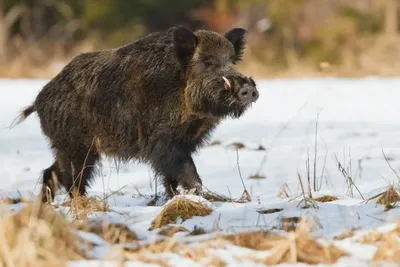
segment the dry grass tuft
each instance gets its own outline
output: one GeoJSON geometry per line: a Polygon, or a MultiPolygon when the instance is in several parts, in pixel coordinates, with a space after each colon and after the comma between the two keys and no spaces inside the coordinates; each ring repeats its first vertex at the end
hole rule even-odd
{"type": "Polygon", "coordinates": [[[192,236],[196,236],[206,234],[208,233],[204,228],[196,226],[193,227],[195,228],[191,231],[189,235],[192,236]]]}
{"type": "Polygon", "coordinates": [[[245,203],[249,202],[251,198],[250,198],[247,191],[244,191],[241,197],[239,198],[234,199],[234,198],[224,196],[214,192],[209,191],[205,191],[202,193],[202,197],[207,200],[211,202],[224,202],[241,203],[245,203]]]}
{"type": "Polygon", "coordinates": [[[300,223],[301,219],[300,217],[282,217],[280,220],[280,224],[279,229],[280,229],[287,232],[294,231],[297,229],[297,225],[300,223]]]}
{"type": "Polygon", "coordinates": [[[89,197],[83,196],[74,196],[71,201],[69,201],[65,202],[61,205],[65,207],[70,207],[70,210],[72,215],[75,220],[85,220],[92,214],[96,212],[104,212],[109,211],[109,209],[108,205],[105,200],[103,200],[96,196],[89,197]]]}
{"type": "Polygon", "coordinates": [[[226,236],[221,239],[228,241],[234,245],[251,249],[258,250],[268,250],[274,248],[274,242],[285,239],[285,238],[277,234],[271,232],[261,231],[255,232],[247,232],[231,235],[226,236]]]}
{"type": "Polygon", "coordinates": [[[133,243],[139,240],[136,234],[130,230],[128,226],[123,224],[117,223],[108,223],[104,222],[103,224],[98,224],[98,222],[95,222],[91,225],[84,225],[82,230],[87,232],[91,232],[100,236],[107,242],[114,244],[118,244],[133,243]]]}
{"type": "Polygon", "coordinates": [[[206,191],[202,193],[202,197],[207,200],[211,202],[234,202],[234,200],[232,198],[226,197],[210,191],[206,191]]]}
{"type": "Polygon", "coordinates": [[[395,202],[399,202],[400,200],[400,196],[396,191],[392,185],[388,190],[383,193],[381,197],[377,200],[377,203],[383,205],[388,205],[395,202]]]}
{"type": "Polygon", "coordinates": [[[221,240],[217,240],[203,241],[203,242],[191,245],[185,244],[178,242],[173,239],[168,240],[149,245],[135,251],[126,251],[124,255],[126,259],[135,261],[150,258],[153,263],[159,264],[162,266],[170,266],[165,262],[167,261],[157,262],[163,258],[157,256],[156,254],[167,253],[173,253],[177,255],[185,258],[190,259],[205,266],[212,266],[219,267],[226,266],[226,263],[221,260],[214,255],[208,253],[210,249],[222,248],[227,244],[221,240]]]}
{"type": "Polygon", "coordinates": [[[152,223],[151,230],[153,230],[169,224],[173,224],[176,223],[178,218],[180,218],[184,221],[189,219],[195,216],[206,216],[211,214],[212,210],[204,204],[190,200],[184,197],[176,196],[170,203],[165,206],[161,212],[155,219],[152,223]]]}
{"type": "Polygon", "coordinates": [[[314,198],[315,201],[320,202],[330,202],[338,200],[338,197],[334,196],[324,195],[326,196],[322,196],[320,197],[314,198]]]}
{"type": "Polygon", "coordinates": [[[243,143],[239,142],[233,142],[232,144],[228,145],[228,147],[232,147],[237,150],[238,150],[242,149],[246,147],[243,143]]]}
{"type": "Polygon", "coordinates": [[[251,256],[246,257],[233,255],[231,256],[240,262],[244,260],[271,265],[286,263],[330,264],[336,263],[339,258],[348,255],[334,245],[324,246],[316,241],[309,233],[310,228],[307,221],[302,221],[297,230],[287,235],[280,235],[275,233],[259,231],[255,232],[247,232],[222,236],[203,241],[187,244],[180,242],[172,238],[159,242],[153,244],[149,244],[137,249],[131,250],[126,250],[124,255],[130,260],[137,260],[144,256],[152,255],[152,259],[160,259],[161,255],[155,255],[168,252],[190,259],[205,266],[225,266],[228,264],[212,252],[216,249],[225,249],[229,243],[236,246],[259,251],[270,251],[268,257],[261,259],[256,259],[251,256]]]}
{"type": "Polygon", "coordinates": [[[375,255],[374,256],[373,261],[384,261],[391,262],[400,263],[400,243],[398,235],[394,232],[390,232],[384,236],[381,244],[378,248],[375,255]]]}
{"type": "Polygon", "coordinates": [[[355,235],[354,231],[347,231],[339,235],[334,237],[333,239],[336,240],[342,240],[353,237],[355,235]]]}
{"type": "Polygon", "coordinates": [[[87,258],[87,256],[82,248],[84,244],[89,245],[82,240],[74,233],[73,224],[67,221],[66,218],[56,213],[50,206],[37,204],[32,205],[28,205],[21,211],[15,214],[4,214],[0,221],[0,266],[59,266],[65,264],[69,260],[79,260],[87,258]]]}
{"type": "Polygon", "coordinates": [[[266,177],[261,175],[257,173],[256,174],[250,175],[249,178],[250,179],[258,180],[263,179],[267,178],[266,177]]]}
{"type": "Polygon", "coordinates": [[[157,233],[163,236],[171,237],[177,233],[180,232],[190,232],[187,229],[181,226],[164,226],[166,227],[162,227],[160,231],[157,233]]]}
{"type": "Polygon", "coordinates": [[[216,141],[211,142],[209,146],[213,146],[222,145],[222,142],[218,140],[214,140],[216,141]]]}
{"type": "Polygon", "coordinates": [[[335,264],[339,258],[347,255],[345,252],[333,245],[326,247],[320,244],[303,229],[299,227],[299,230],[293,233],[290,233],[289,237],[285,240],[277,241],[272,250],[271,256],[267,257],[265,263],[269,265],[273,265],[285,263],[298,263],[298,262],[310,264],[335,264]]]}
{"type": "Polygon", "coordinates": [[[356,242],[363,244],[375,244],[382,241],[384,239],[385,233],[378,232],[374,231],[369,232],[369,233],[362,235],[356,239],[356,242]]]}
{"type": "MultiPolygon", "coordinates": [[[[168,264],[166,260],[160,257],[156,258],[153,255],[149,254],[130,253],[126,255],[125,255],[129,261],[133,261],[136,262],[141,263],[145,266],[157,266],[166,267],[170,267],[173,265],[168,264]]],[[[139,266],[141,265],[136,265],[139,266]]]]}

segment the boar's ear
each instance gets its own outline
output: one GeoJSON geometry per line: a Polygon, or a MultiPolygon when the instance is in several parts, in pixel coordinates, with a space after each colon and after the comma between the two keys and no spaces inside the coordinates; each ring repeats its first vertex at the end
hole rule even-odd
{"type": "Polygon", "coordinates": [[[169,30],[173,37],[173,44],[175,48],[176,54],[181,63],[185,66],[188,64],[192,57],[194,53],[196,47],[198,43],[198,41],[197,37],[193,32],[186,28],[181,26],[177,26],[175,27],[174,27],[169,30]]]}
{"type": "Polygon", "coordinates": [[[233,45],[235,51],[234,62],[235,63],[239,62],[242,58],[244,49],[246,43],[245,36],[247,34],[247,30],[246,30],[242,28],[234,28],[224,34],[225,38],[227,38],[233,45]]]}

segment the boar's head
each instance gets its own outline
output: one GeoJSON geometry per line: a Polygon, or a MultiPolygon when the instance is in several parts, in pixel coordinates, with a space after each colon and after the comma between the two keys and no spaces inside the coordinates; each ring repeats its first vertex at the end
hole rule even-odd
{"type": "Polygon", "coordinates": [[[235,118],[240,117],[253,102],[257,101],[259,94],[254,81],[251,77],[247,77],[241,73],[235,68],[237,63],[241,61],[245,44],[245,37],[247,30],[239,28],[234,28],[222,35],[211,31],[201,30],[193,32],[186,28],[182,27],[174,27],[169,31],[173,36],[173,43],[177,58],[184,69],[186,81],[185,96],[186,103],[194,113],[221,117],[228,116],[235,118]]]}

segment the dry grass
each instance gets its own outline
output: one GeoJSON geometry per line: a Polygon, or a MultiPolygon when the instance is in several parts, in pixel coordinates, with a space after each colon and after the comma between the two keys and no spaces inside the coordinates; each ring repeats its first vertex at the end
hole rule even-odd
{"type": "Polygon", "coordinates": [[[27,205],[22,211],[15,214],[4,214],[0,221],[0,266],[6,266],[10,267],[17,266],[59,266],[64,264],[69,260],[79,260],[87,258],[85,253],[81,248],[86,243],[82,240],[73,232],[74,226],[63,217],[55,212],[50,206],[37,204],[32,205],[27,205]]]}
{"type": "Polygon", "coordinates": [[[250,175],[249,178],[250,179],[258,180],[263,179],[267,178],[266,177],[257,173],[256,174],[250,175]]]}
{"type": "Polygon", "coordinates": [[[301,221],[301,218],[299,217],[282,217],[280,220],[280,224],[279,229],[287,232],[294,231],[296,230],[298,225],[301,221]]]}
{"type": "Polygon", "coordinates": [[[246,248],[256,250],[269,250],[273,248],[276,241],[284,240],[285,238],[275,233],[271,232],[261,231],[255,232],[247,232],[231,235],[226,236],[221,239],[228,241],[234,245],[246,248]]]}
{"type": "Polygon", "coordinates": [[[200,235],[207,234],[207,232],[204,228],[196,226],[195,226],[193,230],[191,231],[189,235],[192,236],[196,236],[200,235]]]}
{"type": "Polygon", "coordinates": [[[211,252],[216,249],[225,249],[229,243],[236,246],[259,251],[270,251],[269,255],[262,259],[257,259],[252,256],[241,256],[231,255],[238,263],[244,260],[270,265],[274,265],[286,263],[330,264],[335,263],[339,258],[348,255],[333,245],[327,246],[323,246],[308,234],[308,228],[303,225],[295,231],[285,236],[270,232],[248,232],[217,237],[213,239],[205,241],[189,244],[185,244],[172,239],[145,246],[135,251],[127,251],[126,254],[127,259],[138,259],[144,255],[152,254],[154,258],[158,258],[153,254],[158,254],[166,252],[174,253],[181,256],[192,260],[205,266],[225,266],[228,264],[211,252]]]}
{"type": "Polygon", "coordinates": [[[333,239],[336,240],[342,240],[353,237],[355,235],[354,231],[347,231],[339,235],[334,237],[333,239]]]}
{"type": "Polygon", "coordinates": [[[102,225],[97,222],[92,223],[94,224],[88,225],[86,224],[82,225],[81,230],[94,233],[100,236],[107,242],[113,244],[120,244],[131,243],[135,242],[139,240],[137,236],[134,232],[130,230],[128,226],[123,224],[117,223],[108,223],[104,222],[102,225]]]}
{"type": "Polygon", "coordinates": [[[228,147],[232,147],[237,150],[238,150],[242,149],[246,147],[243,143],[239,142],[233,142],[233,143],[227,146],[228,147]]]}
{"type": "Polygon", "coordinates": [[[356,239],[356,242],[363,244],[375,244],[380,242],[384,239],[385,233],[378,232],[374,231],[373,231],[366,234],[362,235],[356,239]]]}
{"type": "MultiPolygon", "coordinates": [[[[208,250],[213,249],[223,248],[227,243],[220,239],[205,241],[195,244],[186,244],[178,242],[173,239],[169,239],[169,240],[149,245],[135,251],[126,251],[124,254],[127,260],[139,260],[143,258],[148,258],[150,255],[153,260],[157,261],[161,259],[154,254],[173,253],[187,259],[190,259],[205,266],[214,266],[219,267],[226,266],[226,263],[225,263],[214,255],[210,254],[208,250]]],[[[168,266],[164,260],[160,266],[168,266]]]]}
{"type": "Polygon", "coordinates": [[[180,218],[184,221],[189,219],[195,216],[206,216],[211,214],[212,210],[204,204],[190,200],[184,197],[176,196],[171,202],[166,205],[160,213],[155,219],[152,223],[151,230],[153,230],[169,224],[173,224],[176,223],[178,218],[180,218]]]}
{"type": "MultiPolygon", "coordinates": [[[[107,223],[99,225],[94,220],[92,225],[85,222],[69,222],[48,205],[29,205],[23,211],[13,215],[5,215],[0,222],[0,259],[0,266],[56,266],[65,265],[67,261],[81,260],[89,258],[82,249],[82,245],[86,244],[89,249],[90,244],[82,240],[75,234],[74,230],[80,230],[94,233],[104,238],[110,244],[131,243],[138,243],[138,237],[126,225],[107,223]]],[[[125,249],[119,248],[124,260],[137,261],[157,264],[163,266],[170,266],[164,256],[172,253],[198,263],[204,266],[226,266],[226,262],[215,253],[215,249],[226,249],[228,244],[253,250],[270,252],[267,257],[262,259],[251,256],[231,256],[240,263],[244,260],[273,265],[284,263],[293,263],[300,262],[312,264],[326,264],[335,263],[337,259],[347,254],[333,246],[323,246],[308,234],[309,229],[306,223],[300,223],[296,230],[285,236],[270,232],[248,232],[217,237],[204,241],[186,244],[171,238],[151,244],[139,246],[135,249],[125,249]]],[[[211,210],[202,204],[184,198],[179,196],[168,204],[162,214],[168,218],[158,219],[158,223],[171,220],[180,216],[184,219],[189,217],[209,214],[211,210]]],[[[182,226],[167,226],[160,228],[160,235],[171,236],[178,232],[188,232],[182,226]]]]}
{"type": "Polygon", "coordinates": [[[232,198],[226,197],[210,191],[206,191],[202,193],[202,197],[207,200],[211,202],[234,202],[234,200],[232,198]]]}
{"type": "Polygon", "coordinates": [[[75,220],[85,220],[92,214],[96,212],[104,212],[109,211],[109,209],[108,205],[105,200],[103,200],[96,196],[87,197],[85,196],[75,196],[69,201],[63,203],[62,206],[66,207],[70,207],[70,210],[72,215],[75,220]]]}
{"type": "Polygon", "coordinates": [[[396,191],[393,186],[390,186],[387,191],[385,191],[377,201],[378,204],[384,205],[388,205],[392,203],[399,202],[400,200],[400,196],[396,191]]]}
{"type": "Polygon", "coordinates": [[[338,197],[334,196],[326,195],[325,196],[321,196],[321,197],[314,198],[315,201],[320,202],[330,202],[338,200],[338,197]]]}
{"type": "Polygon", "coordinates": [[[223,202],[242,203],[246,203],[250,201],[252,199],[251,198],[246,190],[243,192],[241,197],[239,198],[233,198],[224,196],[214,192],[212,192],[208,190],[203,192],[202,195],[203,198],[211,202],[223,202]]]}
{"type": "Polygon", "coordinates": [[[168,226],[168,225],[166,226],[161,228],[161,230],[157,233],[163,236],[171,237],[177,233],[180,232],[190,232],[187,229],[181,226],[168,226]]]}
{"type": "Polygon", "coordinates": [[[286,240],[278,241],[275,245],[271,252],[271,254],[265,261],[266,264],[271,265],[286,263],[298,263],[298,262],[310,264],[335,264],[339,258],[347,255],[348,254],[333,245],[326,247],[320,244],[305,231],[300,229],[295,232],[290,234],[286,240]]]}
{"type": "Polygon", "coordinates": [[[373,261],[385,261],[399,263],[400,265],[400,244],[399,237],[395,232],[391,232],[383,236],[383,238],[381,244],[376,252],[374,256],[373,261]]]}

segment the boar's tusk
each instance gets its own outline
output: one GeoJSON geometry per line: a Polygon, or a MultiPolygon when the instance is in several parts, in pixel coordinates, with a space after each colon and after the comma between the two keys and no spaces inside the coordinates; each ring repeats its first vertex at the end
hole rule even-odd
{"type": "Polygon", "coordinates": [[[231,83],[230,82],[226,77],[222,76],[223,80],[224,78],[225,84],[224,85],[225,89],[230,89],[231,87],[231,83]]]}

